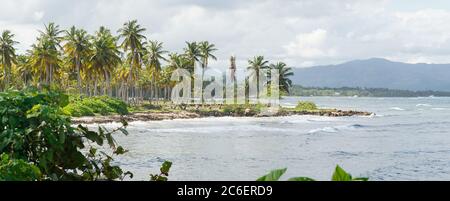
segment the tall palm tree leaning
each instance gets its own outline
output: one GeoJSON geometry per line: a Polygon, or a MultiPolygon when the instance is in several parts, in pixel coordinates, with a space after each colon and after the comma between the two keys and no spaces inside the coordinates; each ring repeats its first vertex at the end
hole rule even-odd
{"type": "Polygon", "coordinates": [[[278,71],[279,73],[279,87],[280,91],[283,91],[289,94],[290,92],[290,88],[292,85],[292,81],[287,77],[293,76],[294,74],[292,68],[287,66],[284,62],[278,62],[275,64],[271,64],[269,68],[274,69],[278,71]]]}
{"type": "MultiPolygon", "coordinates": [[[[112,96],[112,92],[110,84],[111,82],[111,75],[117,66],[121,63],[120,52],[116,44],[117,39],[113,36],[110,31],[104,27],[100,27],[99,31],[96,34],[93,41],[93,48],[91,57],[89,58],[89,62],[93,71],[96,75],[94,76],[101,76],[105,82],[103,93],[112,96]]],[[[96,90],[97,80],[95,80],[94,95],[96,95],[96,90]]]]}
{"type": "MultiPolygon", "coordinates": [[[[198,44],[196,43],[198,42],[187,42],[186,40],[186,45],[187,45],[184,49],[184,54],[182,57],[184,56],[188,61],[189,65],[188,64],[188,69],[192,76],[195,76],[196,75],[192,72],[195,72],[197,62],[201,62],[202,55],[198,44]]],[[[195,81],[194,83],[195,78],[193,77],[192,78],[194,79],[191,79],[192,93],[194,93],[196,92],[195,87],[195,81]]],[[[202,91],[203,86],[200,90],[200,94],[203,94],[202,91]]],[[[203,103],[203,98],[201,100],[203,103]]],[[[194,96],[196,96],[195,93],[194,96]]]]}
{"type": "Polygon", "coordinates": [[[259,98],[260,87],[264,87],[263,86],[259,86],[260,81],[260,77],[259,76],[261,71],[265,69],[269,68],[267,59],[266,61],[263,56],[255,56],[252,60],[248,60],[249,67],[248,65],[247,70],[251,70],[253,71],[251,75],[249,76],[253,79],[257,78],[256,79],[257,87],[257,98],[259,98]]]}
{"type": "Polygon", "coordinates": [[[189,60],[190,64],[189,69],[191,73],[194,71],[196,62],[201,62],[202,55],[198,44],[196,43],[198,42],[186,42],[186,46],[187,45],[184,49],[184,54],[189,60]]]}
{"type": "Polygon", "coordinates": [[[16,63],[16,57],[14,45],[18,44],[18,42],[14,41],[14,34],[13,34],[8,30],[4,30],[0,38],[0,64],[2,65],[4,72],[4,85],[5,89],[9,88],[10,81],[11,75],[11,68],[13,63],[16,63]]]}
{"type": "MultiPolygon", "coordinates": [[[[214,44],[211,44],[207,41],[203,41],[199,43],[199,49],[201,56],[202,77],[201,78],[203,82],[204,78],[205,70],[207,69],[208,65],[209,58],[214,59],[212,60],[217,60],[217,59],[213,53],[213,52],[217,50],[214,44]]],[[[202,94],[202,103],[203,101],[203,92],[202,94]]]]}
{"type": "Polygon", "coordinates": [[[53,81],[53,76],[55,72],[55,67],[57,67],[58,63],[58,58],[60,51],[62,48],[60,44],[63,38],[61,35],[63,31],[59,29],[59,25],[55,25],[54,23],[49,23],[49,24],[45,26],[45,30],[43,31],[39,31],[40,33],[39,43],[41,43],[42,47],[50,53],[52,58],[48,62],[46,66],[45,65],[46,71],[46,80],[45,78],[46,84],[51,85],[53,81]]]}
{"type": "Polygon", "coordinates": [[[74,25],[70,29],[65,31],[64,39],[66,42],[63,47],[66,54],[75,64],[76,71],[77,75],[77,86],[80,93],[82,93],[81,82],[81,75],[80,71],[81,71],[82,60],[86,60],[90,53],[91,45],[90,40],[91,38],[84,29],[76,29],[74,25]]]}
{"type": "Polygon", "coordinates": [[[213,52],[217,51],[214,44],[210,44],[208,41],[203,41],[199,43],[199,48],[202,59],[202,68],[205,70],[208,66],[209,59],[217,60],[216,56],[212,54],[214,53],[213,52]]]}
{"type": "Polygon", "coordinates": [[[166,61],[168,60],[163,56],[163,55],[169,52],[164,50],[163,49],[163,42],[153,41],[150,40],[146,48],[147,50],[147,54],[148,58],[147,59],[149,63],[149,67],[152,73],[152,77],[153,91],[152,93],[158,100],[159,96],[159,91],[157,88],[156,79],[159,78],[160,73],[161,69],[161,60],[166,61]]]}
{"type": "Polygon", "coordinates": [[[32,45],[31,47],[32,49],[28,51],[28,52],[30,56],[30,61],[29,61],[32,68],[33,73],[38,76],[38,86],[40,87],[41,85],[46,83],[48,76],[48,67],[50,63],[54,63],[57,62],[57,57],[56,52],[51,50],[49,47],[48,43],[44,42],[42,38],[38,38],[38,39],[37,43],[32,45]]]}
{"type": "Polygon", "coordinates": [[[217,60],[216,56],[212,53],[216,51],[217,51],[214,44],[211,44],[207,41],[203,41],[199,43],[199,50],[201,55],[202,75],[202,80],[203,78],[204,72],[207,68],[209,63],[209,59],[217,60]]]}
{"type": "MultiPolygon", "coordinates": [[[[135,70],[141,67],[142,54],[143,50],[143,41],[147,38],[143,34],[146,29],[141,27],[137,22],[137,20],[131,20],[133,21],[126,22],[121,29],[118,30],[119,34],[119,37],[123,39],[121,46],[124,50],[124,52],[129,52],[131,57],[129,61],[130,63],[130,67],[129,71],[130,71],[128,78],[128,82],[134,86],[131,82],[135,76],[133,76],[135,70]]],[[[127,102],[128,102],[128,97],[125,97],[127,102]]]]}

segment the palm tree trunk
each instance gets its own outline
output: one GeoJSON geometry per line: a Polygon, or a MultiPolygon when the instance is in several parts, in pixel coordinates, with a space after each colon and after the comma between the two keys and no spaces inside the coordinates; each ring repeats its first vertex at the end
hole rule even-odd
{"type": "Polygon", "coordinates": [[[259,99],[259,87],[260,89],[259,82],[259,78],[260,80],[259,75],[259,70],[258,70],[254,73],[256,73],[256,80],[257,78],[256,82],[257,90],[257,95],[256,93],[257,97],[256,97],[258,101],[259,99]]]}
{"type": "Polygon", "coordinates": [[[95,79],[94,82],[94,90],[93,88],[94,92],[94,96],[97,96],[97,87],[98,81],[97,80],[99,79],[95,79]]]}
{"type": "Polygon", "coordinates": [[[154,97],[153,89],[153,85],[151,83],[149,87],[150,88],[149,92],[150,92],[149,96],[150,98],[149,99],[150,103],[151,103],[154,97]]]}
{"type": "Polygon", "coordinates": [[[152,91],[155,101],[158,101],[157,87],[156,84],[156,73],[155,71],[152,77],[152,86],[153,84],[152,89],[153,93],[152,91]]]}
{"type": "Polygon", "coordinates": [[[53,64],[50,64],[50,72],[49,81],[49,85],[51,85],[53,80],[53,64]]]}
{"type": "MultiPolygon", "coordinates": [[[[132,89],[134,85],[133,83],[132,85],[133,70],[133,66],[135,62],[134,63],[135,59],[136,53],[134,49],[132,51],[132,57],[130,66],[130,70],[128,78],[128,84],[131,86],[127,86],[128,89],[132,89]]],[[[128,103],[128,93],[129,93],[127,89],[127,98],[126,102],[128,103]]],[[[132,95],[131,97],[133,97],[132,95]]]]}
{"type": "Polygon", "coordinates": [[[3,58],[3,64],[5,64],[4,67],[4,69],[5,80],[4,81],[5,89],[6,91],[9,87],[10,81],[10,76],[9,71],[10,73],[10,68],[4,63],[6,63],[5,58],[3,58]]]}
{"type": "Polygon", "coordinates": [[[110,76],[108,71],[107,76],[107,92],[108,96],[112,97],[112,93],[111,82],[110,76]]]}
{"type": "Polygon", "coordinates": [[[50,65],[48,65],[47,67],[46,65],[46,70],[45,83],[46,85],[49,84],[50,77],[49,79],[50,73],[50,65]]]}
{"type": "Polygon", "coordinates": [[[82,93],[81,82],[80,67],[80,62],[78,58],[76,58],[76,62],[77,74],[77,86],[79,90],[80,95],[82,93]]]}

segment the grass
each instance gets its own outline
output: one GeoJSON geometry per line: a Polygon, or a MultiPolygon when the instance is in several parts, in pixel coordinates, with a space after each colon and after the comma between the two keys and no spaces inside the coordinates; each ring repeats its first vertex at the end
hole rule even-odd
{"type": "Polygon", "coordinates": [[[75,96],[71,96],[69,104],[62,109],[67,115],[75,117],[87,116],[104,115],[119,114],[124,115],[129,113],[127,104],[120,99],[112,98],[107,96],[85,97],[75,96]]]}
{"type": "Polygon", "coordinates": [[[300,111],[305,111],[318,110],[318,108],[316,104],[312,102],[308,101],[300,101],[297,103],[297,107],[296,105],[295,110],[300,111]]]}

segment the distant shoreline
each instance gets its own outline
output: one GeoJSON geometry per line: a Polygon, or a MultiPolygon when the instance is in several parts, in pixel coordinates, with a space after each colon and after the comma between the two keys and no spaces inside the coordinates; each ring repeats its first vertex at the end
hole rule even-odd
{"type": "Polygon", "coordinates": [[[416,91],[395,89],[379,88],[342,87],[338,88],[322,87],[306,87],[298,85],[294,85],[291,90],[290,96],[306,96],[304,97],[313,96],[317,96],[346,97],[431,97],[450,97],[450,92],[442,91],[434,91],[430,90],[424,91],[416,91]]]}

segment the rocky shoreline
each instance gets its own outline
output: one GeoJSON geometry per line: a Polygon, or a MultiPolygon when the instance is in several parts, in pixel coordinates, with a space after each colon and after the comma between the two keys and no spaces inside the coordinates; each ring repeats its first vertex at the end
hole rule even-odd
{"type": "MultiPolygon", "coordinates": [[[[223,117],[227,116],[234,117],[262,117],[261,115],[254,113],[249,112],[244,114],[232,113],[228,113],[216,111],[176,111],[172,112],[138,112],[126,115],[93,116],[81,117],[72,117],[72,123],[77,124],[91,124],[95,123],[99,124],[115,122],[119,122],[122,120],[126,120],[127,122],[140,121],[157,121],[162,120],[185,119],[190,119],[208,117],[223,117]]],[[[326,110],[304,111],[295,111],[283,110],[272,116],[281,116],[304,115],[326,116],[331,117],[358,116],[369,116],[374,114],[370,112],[355,111],[351,110],[346,111],[333,109],[334,110],[326,110]]]]}

